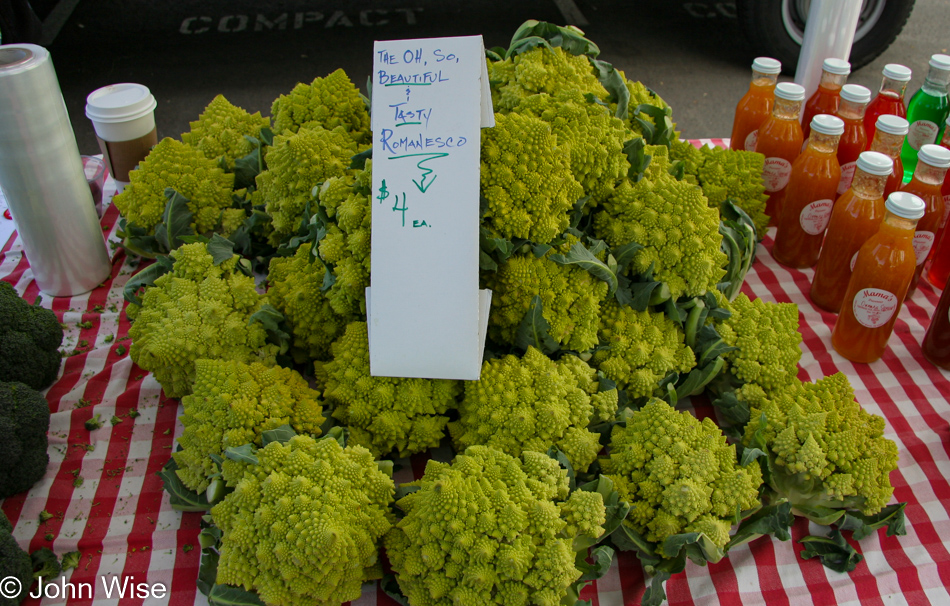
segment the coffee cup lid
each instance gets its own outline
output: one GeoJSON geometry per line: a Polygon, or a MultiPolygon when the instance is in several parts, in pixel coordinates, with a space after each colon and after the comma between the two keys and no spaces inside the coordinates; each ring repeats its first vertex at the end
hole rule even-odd
{"type": "Polygon", "coordinates": [[[154,97],[145,85],[130,83],[121,83],[103,87],[94,91],[88,95],[85,113],[89,119],[104,123],[117,123],[136,119],[154,110],[157,104],[154,97]]]}

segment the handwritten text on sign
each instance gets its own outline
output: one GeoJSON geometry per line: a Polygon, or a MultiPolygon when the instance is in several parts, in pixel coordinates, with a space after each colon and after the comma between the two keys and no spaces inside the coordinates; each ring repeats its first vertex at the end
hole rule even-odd
{"type": "Polygon", "coordinates": [[[478,291],[479,155],[480,127],[493,125],[482,37],[466,37],[391,41],[375,43],[372,91],[373,147],[372,282],[369,306],[371,374],[378,376],[475,379],[479,376],[487,315],[487,295],[478,291]]]}

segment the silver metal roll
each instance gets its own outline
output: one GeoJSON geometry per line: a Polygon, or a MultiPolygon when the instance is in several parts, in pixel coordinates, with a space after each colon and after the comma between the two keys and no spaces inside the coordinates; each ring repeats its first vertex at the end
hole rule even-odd
{"type": "Polygon", "coordinates": [[[28,44],[0,45],[0,185],[23,243],[23,247],[38,286],[43,293],[54,296],[72,296],[91,290],[106,279],[111,271],[111,263],[59,84],[48,52],[44,47],[28,44]]]}

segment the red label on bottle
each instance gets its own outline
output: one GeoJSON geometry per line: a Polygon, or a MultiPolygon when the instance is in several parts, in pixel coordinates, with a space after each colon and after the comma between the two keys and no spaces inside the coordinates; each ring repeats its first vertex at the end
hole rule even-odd
{"type": "Polygon", "coordinates": [[[939,128],[938,125],[933,122],[926,120],[919,120],[910,125],[909,131],[906,139],[908,144],[914,149],[919,151],[922,145],[935,143],[939,128]]]}
{"type": "Polygon", "coordinates": [[[924,263],[933,245],[935,238],[935,233],[928,231],[916,231],[913,240],[913,244],[915,252],[916,262],[918,266],[924,263]]]}
{"type": "Polygon", "coordinates": [[[856,161],[852,161],[841,166],[841,175],[837,190],[838,195],[842,195],[850,188],[854,175],[856,167],[856,161]]]}
{"type": "Polygon", "coordinates": [[[856,320],[862,325],[869,328],[877,328],[886,324],[893,316],[897,310],[899,302],[896,296],[888,291],[870,288],[866,288],[857,292],[853,301],[852,308],[856,320]]]}
{"type": "Polygon", "coordinates": [[[801,227],[807,234],[814,235],[819,235],[825,231],[831,216],[833,205],[833,201],[829,199],[824,199],[813,202],[805,206],[802,210],[799,217],[801,227]]]}
{"type": "Polygon", "coordinates": [[[762,177],[766,192],[774,193],[785,188],[789,181],[792,167],[791,162],[779,157],[766,158],[762,177]]]}
{"type": "Polygon", "coordinates": [[[749,151],[755,151],[756,146],[758,137],[757,130],[752,130],[748,135],[745,140],[744,145],[744,150],[749,151]]]}

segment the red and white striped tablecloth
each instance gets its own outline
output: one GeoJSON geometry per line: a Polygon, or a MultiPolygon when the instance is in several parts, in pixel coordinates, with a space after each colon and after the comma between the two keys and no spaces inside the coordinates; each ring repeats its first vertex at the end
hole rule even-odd
{"type": "MultiPolygon", "coordinates": [[[[64,349],[80,352],[63,360],[60,377],[46,393],[51,409],[50,463],[45,477],[27,493],[0,501],[0,506],[14,524],[14,537],[30,552],[46,545],[59,554],[80,550],[81,564],[64,578],[71,584],[88,583],[94,587],[93,599],[28,599],[24,604],[207,604],[195,587],[200,555],[197,539],[201,514],[173,511],[156,474],[167,461],[181,429],[179,402],[164,397],[157,382],[129,359],[123,286],[136,269],[122,251],[115,253],[112,277],[93,292],[74,297],[42,300],[68,326],[64,349]],[[164,598],[109,597],[102,584],[113,582],[163,584],[170,593],[164,598]],[[97,413],[107,422],[101,429],[88,433],[83,423],[97,413]],[[37,517],[44,509],[55,517],[40,525],[37,517]],[[132,408],[142,413],[136,420],[125,417],[132,408]],[[108,421],[115,414],[124,420],[113,427],[108,421]],[[92,328],[78,328],[77,323],[91,321],[92,328]]],[[[950,375],[924,360],[919,345],[940,294],[924,281],[902,308],[885,356],[872,365],[852,364],[830,350],[830,337],[835,315],[814,308],[806,294],[814,271],[781,268],[770,256],[771,236],[760,245],[758,258],[742,290],[752,297],[799,304],[802,337],[801,377],[810,381],[841,370],[849,377],[864,408],[887,419],[887,437],[896,441],[900,451],[900,468],[891,475],[895,500],[906,501],[907,536],[886,537],[882,531],[858,543],[865,558],[851,575],[832,572],[815,560],[801,560],[798,539],[822,529],[797,520],[790,543],[764,538],[731,551],[729,559],[705,568],[692,565],[667,583],[669,605],[798,605],[950,604],[950,403],[950,375]]],[[[646,585],[641,566],[634,556],[621,553],[606,576],[581,594],[595,606],[638,605],[646,585]]],[[[17,235],[0,245],[0,278],[11,283],[30,302],[39,294],[17,235]]],[[[369,583],[354,606],[388,606],[395,603],[369,583]]],[[[110,204],[101,222],[104,234],[114,241],[118,214],[110,204]]],[[[395,481],[409,481],[424,468],[420,456],[405,464],[395,481]]],[[[713,414],[710,405],[700,401],[694,405],[699,417],[713,414]]],[[[721,138],[693,141],[723,145],[721,138]]]]}

